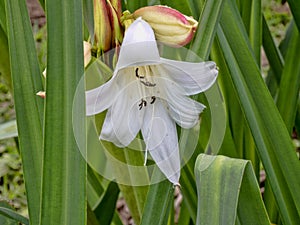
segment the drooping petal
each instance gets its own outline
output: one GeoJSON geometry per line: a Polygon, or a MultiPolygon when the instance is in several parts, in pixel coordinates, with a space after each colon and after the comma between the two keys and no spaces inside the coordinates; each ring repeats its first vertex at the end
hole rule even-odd
{"type": "Polygon", "coordinates": [[[86,92],[86,115],[89,116],[97,114],[105,110],[111,106],[114,101],[117,91],[117,86],[115,81],[115,77],[114,77],[106,83],[94,89],[87,91],[86,92]]]}
{"type": "Polygon", "coordinates": [[[157,100],[154,104],[149,106],[145,112],[144,123],[141,130],[147,149],[155,162],[160,169],[165,175],[173,184],[177,185],[179,180],[180,174],[180,160],[176,127],[175,123],[169,115],[165,109],[161,101],[157,100]]]}
{"type": "Polygon", "coordinates": [[[217,68],[215,63],[210,61],[206,62],[195,63],[179,61],[172,60],[161,58],[162,67],[165,69],[165,75],[171,78],[177,83],[183,87],[188,95],[193,95],[198,93],[203,92],[210,88],[217,78],[218,72],[217,68]]]}
{"type": "MultiPolygon", "coordinates": [[[[155,92],[156,96],[163,100],[163,102],[166,102],[166,109],[177,124],[184,128],[188,129],[195,126],[199,120],[199,115],[203,110],[206,107],[186,96],[189,94],[185,91],[184,87],[181,86],[170,77],[165,77],[159,76],[161,77],[155,77],[155,82],[159,91],[155,92]]],[[[161,68],[161,65],[156,65],[158,66],[152,67],[153,72],[157,74],[164,74],[164,68],[161,68]]]]}
{"type": "MultiPolygon", "coordinates": [[[[137,80],[128,80],[127,85],[122,87],[123,88],[119,91],[115,101],[109,109],[106,116],[101,132],[100,139],[106,140],[112,142],[119,147],[123,147],[128,146],[135,137],[141,128],[143,121],[144,114],[144,110],[140,110],[141,94],[140,96],[138,85],[140,85],[137,80]]],[[[122,76],[126,76],[126,74],[122,74],[122,76]]]]}
{"type": "Polygon", "coordinates": [[[133,22],[126,31],[122,45],[120,51],[120,53],[116,67],[116,71],[117,70],[130,66],[145,65],[155,64],[159,63],[160,59],[154,34],[152,29],[149,24],[140,18],[139,18],[133,22]]]}

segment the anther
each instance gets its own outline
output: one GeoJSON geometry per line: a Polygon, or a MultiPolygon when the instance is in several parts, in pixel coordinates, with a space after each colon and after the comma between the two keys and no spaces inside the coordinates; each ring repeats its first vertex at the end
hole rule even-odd
{"type": "Polygon", "coordinates": [[[141,83],[148,87],[153,87],[157,85],[154,83],[150,83],[152,82],[140,80],[141,83]]]}
{"type": "Polygon", "coordinates": [[[138,69],[140,68],[136,68],[135,72],[136,76],[136,77],[142,79],[140,78],[144,78],[144,76],[140,76],[138,73],[138,69]]]}
{"type": "Polygon", "coordinates": [[[152,95],[150,104],[153,104],[155,102],[156,98],[157,97],[153,96],[152,95]]]}
{"type": "Polygon", "coordinates": [[[146,107],[147,106],[147,102],[143,99],[142,99],[140,104],[139,105],[139,110],[140,110],[144,107],[142,106],[146,107]]]}

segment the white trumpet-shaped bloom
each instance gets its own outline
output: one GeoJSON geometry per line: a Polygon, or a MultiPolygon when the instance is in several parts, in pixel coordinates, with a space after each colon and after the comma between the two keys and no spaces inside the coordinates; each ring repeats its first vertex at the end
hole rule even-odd
{"type": "Polygon", "coordinates": [[[160,57],[153,31],[149,24],[140,18],[130,25],[125,34],[118,61],[112,78],[106,83],[99,87],[86,92],[86,112],[88,116],[97,114],[108,109],[104,123],[100,135],[100,139],[112,142],[119,147],[127,147],[141,130],[146,147],[145,151],[148,151],[155,162],[168,179],[174,184],[178,184],[180,173],[180,159],[176,123],[183,128],[191,128],[196,125],[199,119],[199,115],[205,107],[205,106],[187,97],[207,90],[215,81],[218,73],[214,62],[206,62],[194,63],[170,60],[160,57]]]}

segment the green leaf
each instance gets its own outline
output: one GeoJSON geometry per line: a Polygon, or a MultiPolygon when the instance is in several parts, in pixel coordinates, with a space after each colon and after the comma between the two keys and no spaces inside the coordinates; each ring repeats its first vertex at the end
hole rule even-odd
{"type": "Polygon", "coordinates": [[[180,1],[162,0],[160,1],[162,5],[166,5],[175,9],[188,16],[191,16],[197,20],[200,14],[196,7],[195,6],[194,1],[188,0],[180,1]]]}
{"type": "Polygon", "coordinates": [[[10,54],[11,70],[13,84],[14,96],[19,138],[21,157],[22,159],[29,210],[30,222],[34,225],[38,224],[39,219],[40,203],[41,177],[42,147],[42,126],[43,100],[37,97],[35,94],[43,88],[41,78],[31,26],[25,1],[5,1],[7,21],[7,26],[9,50],[10,54]]]}
{"type": "Polygon", "coordinates": [[[91,0],[83,0],[83,10],[84,20],[89,32],[89,33],[91,40],[92,38],[91,43],[93,43],[94,33],[94,16],[93,1],[91,0]]]}
{"type": "Polygon", "coordinates": [[[131,12],[133,12],[139,8],[146,6],[147,6],[148,1],[146,0],[132,1],[134,0],[124,0],[127,11],[128,9],[131,12]]]}
{"type": "MultiPolygon", "coordinates": [[[[172,184],[167,180],[165,180],[159,183],[153,184],[150,186],[145,205],[142,219],[140,224],[143,225],[155,224],[156,225],[163,225],[167,223],[171,205],[173,197],[174,189],[172,184]]],[[[154,172],[153,178],[156,179],[155,176],[165,176],[159,171],[158,170],[157,166],[154,172]]]]}
{"type": "Polygon", "coordinates": [[[280,82],[282,72],[284,64],[284,61],[279,49],[277,48],[273,39],[270,31],[266,21],[264,17],[263,18],[263,42],[263,46],[267,57],[273,72],[278,83],[280,82]]]}
{"type": "Polygon", "coordinates": [[[300,38],[299,33],[296,26],[294,24],[293,29],[292,37],[289,44],[285,59],[285,66],[284,66],[280,83],[277,99],[277,105],[280,113],[286,125],[288,131],[291,133],[295,120],[297,109],[297,101],[299,97],[300,79],[300,60],[299,56],[300,42],[300,38]]]}
{"type": "Polygon", "coordinates": [[[233,159],[223,156],[212,156],[200,154],[197,159],[195,166],[195,173],[197,185],[198,201],[197,221],[196,224],[201,224],[205,225],[210,224],[217,224],[232,225],[236,224],[236,220],[245,225],[259,224],[264,225],[270,224],[260,193],[260,191],[250,162],[245,160],[237,159],[233,159]]]}
{"type": "Polygon", "coordinates": [[[2,140],[8,138],[17,137],[18,135],[16,120],[12,120],[14,121],[5,122],[7,123],[0,124],[0,140],[2,140]]]}
{"type": "MultiPolygon", "coordinates": [[[[9,52],[7,35],[4,30],[2,26],[0,26],[0,50],[1,54],[0,61],[0,75],[3,76],[9,88],[12,89],[12,85],[10,67],[10,61],[9,52]]],[[[3,2],[2,0],[1,2],[3,2]]],[[[5,27],[6,29],[6,26],[5,27]]]]}
{"type": "Polygon", "coordinates": [[[212,0],[208,1],[205,1],[204,7],[203,8],[202,13],[199,19],[199,23],[197,32],[195,36],[194,41],[190,49],[198,54],[198,56],[205,60],[208,58],[210,51],[211,46],[214,39],[219,21],[222,13],[223,5],[224,0],[212,0]]]}
{"type": "Polygon", "coordinates": [[[298,1],[296,0],[287,0],[289,4],[291,10],[297,26],[298,27],[298,31],[300,31],[300,5],[298,1]]]}
{"type": "Polygon", "coordinates": [[[25,217],[15,212],[8,204],[4,202],[0,202],[0,224],[3,225],[15,225],[19,224],[16,222],[20,222],[26,225],[29,225],[29,220],[25,217]]]}
{"type": "Polygon", "coordinates": [[[111,224],[115,211],[116,206],[116,202],[118,199],[119,193],[120,191],[117,184],[114,182],[110,182],[110,183],[100,203],[94,211],[95,214],[97,218],[101,225],[107,225],[111,224]]]}
{"type": "Polygon", "coordinates": [[[295,153],[289,134],[269,92],[266,87],[254,58],[247,36],[245,34],[238,12],[232,3],[228,2],[224,8],[224,12],[221,20],[221,26],[218,32],[218,36],[223,53],[230,71],[233,82],[243,109],[256,144],[259,156],[270,179],[270,183],[283,219],[286,224],[294,224],[299,221],[300,195],[296,190],[300,183],[296,178],[300,176],[300,166],[295,153]]]}
{"type": "Polygon", "coordinates": [[[46,93],[47,93],[45,113],[44,134],[43,186],[42,195],[40,224],[47,225],[59,224],[70,225],[84,225],[86,222],[86,164],[80,152],[77,144],[74,135],[72,120],[72,115],[76,116],[74,119],[78,124],[74,129],[79,129],[82,133],[80,142],[86,143],[85,120],[85,106],[84,83],[80,81],[84,72],[83,57],[82,16],[81,2],[73,0],[69,1],[64,1],[55,0],[46,2],[47,32],[48,37],[46,93]],[[76,90],[77,88],[80,104],[73,106],[73,102],[76,90]]]}
{"type": "Polygon", "coordinates": [[[3,30],[6,37],[7,35],[7,25],[6,18],[5,5],[5,1],[0,1],[0,26],[3,30]]]}

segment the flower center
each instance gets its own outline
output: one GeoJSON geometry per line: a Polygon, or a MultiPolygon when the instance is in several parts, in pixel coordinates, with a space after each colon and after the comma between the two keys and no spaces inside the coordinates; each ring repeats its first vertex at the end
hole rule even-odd
{"type": "MultiPolygon", "coordinates": [[[[139,69],[140,69],[139,67],[135,69],[135,75],[138,80],[139,78],[140,83],[142,84],[140,90],[141,97],[142,96],[147,96],[146,93],[146,89],[155,87],[156,85],[157,84],[148,80],[151,79],[151,68],[147,66],[144,67],[142,67],[143,73],[140,73],[139,69]]],[[[142,97],[142,98],[139,104],[138,105],[140,111],[142,108],[147,106],[147,100],[142,97]]],[[[153,94],[151,97],[150,104],[154,104],[156,98],[153,94]]],[[[152,89],[151,92],[153,93],[152,89]]]]}

